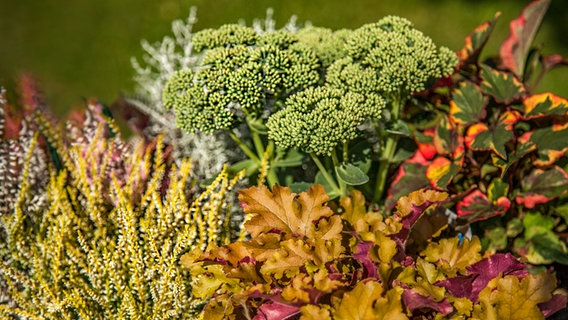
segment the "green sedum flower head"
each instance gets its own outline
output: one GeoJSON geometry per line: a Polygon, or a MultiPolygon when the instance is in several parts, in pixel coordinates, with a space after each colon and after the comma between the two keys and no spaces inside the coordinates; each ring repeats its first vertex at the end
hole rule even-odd
{"type": "Polygon", "coordinates": [[[371,89],[386,94],[399,93],[403,96],[424,90],[437,79],[449,75],[458,61],[456,54],[446,47],[436,47],[432,40],[414,27],[411,22],[403,18],[394,16],[388,16],[375,23],[368,24],[354,31],[347,41],[346,49],[348,58],[337,60],[330,68],[327,81],[336,86],[357,91],[367,86],[371,89]]]}
{"type": "Polygon", "coordinates": [[[180,71],[171,78],[165,88],[163,95],[163,101],[166,108],[174,108],[178,126],[190,132],[196,129],[208,133],[218,130],[232,128],[248,119],[256,119],[262,117],[283,105],[288,96],[320,82],[320,62],[315,52],[308,47],[299,43],[294,34],[279,31],[258,35],[254,29],[236,25],[226,25],[216,30],[208,29],[197,33],[193,39],[194,49],[202,52],[202,62],[195,72],[180,71]]]}
{"type": "Polygon", "coordinates": [[[358,127],[370,118],[378,119],[385,104],[383,99],[375,94],[364,95],[354,92],[348,92],[328,86],[311,88],[290,97],[287,101],[285,109],[281,110],[270,117],[267,122],[269,138],[275,142],[277,146],[285,149],[292,148],[298,148],[306,152],[329,156],[333,153],[336,147],[349,142],[357,137],[359,133],[358,127]]]}

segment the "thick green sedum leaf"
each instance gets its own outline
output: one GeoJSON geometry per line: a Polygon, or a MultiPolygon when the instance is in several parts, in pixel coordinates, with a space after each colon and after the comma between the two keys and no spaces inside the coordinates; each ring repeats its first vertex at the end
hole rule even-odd
{"type": "Polygon", "coordinates": [[[346,165],[345,163],[335,168],[338,178],[343,182],[348,185],[361,185],[366,183],[369,181],[369,177],[358,167],[352,164],[347,163],[346,165]]]}

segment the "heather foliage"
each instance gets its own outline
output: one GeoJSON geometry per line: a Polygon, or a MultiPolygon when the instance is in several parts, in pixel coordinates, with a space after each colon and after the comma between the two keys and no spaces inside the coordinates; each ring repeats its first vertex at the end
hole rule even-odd
{"type": "Polygon", "coordinates": [[[169,146],[164,145],[160,137],[148,144],[142,139],[129,143],[121,139],[113,120],[104,111],[104,106],[92,101],[83,115],[68,121],[66,130],[57,129],[58,125],[42,110],[40,97],[32,91],[33,96],[22,115],[15,111],[3,100],[2,160],[7,164],[8,171],[2,174],[2,192],[8,195],[4,199],[0,224],[2,241],[0,246],[2,283],[2,292],[8,304],[0,306],[3,316],[17,315],[34,319],[53,319],[76,318],[86,319],[173,318],[191,318],[200,308],[191,293],[186,273],[179,267],[179,257],[185,252],[198,248],[203,249],[212,243],[220,245],[238,237],[239,226],[231,219],[228,194],[239,178],[229,179],[225,170],[204,190],[199,190],[191,176],[191,161],[182,158],[180,166],[174,165],[169,146]]]}

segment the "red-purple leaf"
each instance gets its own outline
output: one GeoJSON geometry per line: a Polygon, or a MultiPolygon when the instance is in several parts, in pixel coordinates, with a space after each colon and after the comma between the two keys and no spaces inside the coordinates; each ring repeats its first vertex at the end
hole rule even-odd
{"type": "Polygon", "coordinates": [[[375,263],[372,260],[369,255],[369,250],[376,244],[373,242],[365,241],[361,241],[356,248],[356,253],[353,254],[353,258],[363,265],[365,271],[363,275],[364,278],[374,278],[378,279],[379,277],[375,263]]]}
{"type": "Polygon", "coordinates": [[[476,303],[480,293],[487,285],[490,281],[501,274],[502,276],[513,275],[522,278],[528,274],[526,266],[509,253],[506,254],[495,254],[476,263],[466,268],[468,275],[464,276],[460,276],[443,280],[437,282],[436,285],[441,286],[447,289],[449,293],[459,298],[465,297],[476,303]]]}
{"type": "Polygon", "coordinates": [[[524,73],[525,61],[531,45],[542,20],[547,10],[551,0],[536,0],[531,3],[524,9],[519,17],[510,23],[510,33],[508,37],[501,46],[500,51],[500,56],[503,67],[512,71],[518,76],[522,78],[524,73]]]}
{"type": "Polygon", "coordinates": [[[557,294],[553,295],[552,299],[546,302],[538,304],[539,309],[542,311],[544,317],[546,318],[555,313],[561,310],[566,307],[568,301],[568,297],[566,295],[562,294],[557,294]]]}
{"type": "Polygon", "coordinates": [[[291,319],[295,316],[300,313],[299,307],[294,306],[277,302],[267,302],[259,307],[256,315],[252,320],[282,320],[291,319]]]}
{"type": "Polygon", "coordinates": [[[442,301],[438,302],[434,301],[431,297],[426,297],[421,295],[417,293],[411,289],[407,289],[403,292],[402,296],[404,303],[409,310],[412,311],[423,308],[429,308],[437,311],[443,314],[443,315],[447,315],[453,311],[453,306],[449,303],[447,299],[443,299],[442,301]]]}

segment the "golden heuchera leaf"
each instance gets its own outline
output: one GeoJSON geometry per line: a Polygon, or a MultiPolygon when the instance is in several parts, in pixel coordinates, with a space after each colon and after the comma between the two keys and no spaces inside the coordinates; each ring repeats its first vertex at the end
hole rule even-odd
{"type": "Polygon", "coordinates": [[[339,320],[343,319],[356,320],[379,319],[387,319],[391,320],[408,319],[404,313],[401,302],[403,289],[400,287],[396,287],[390,290],[383,296],[383,287],[379,282],[373,281],[359,282],[352,291],[345,293],[342,299],[338,302],[334,302],[333,318],[339,320]]]}
{"type": "Polygon", "coordinates": [[[479,238],[474,236],[471,240],[464,239],[461,245],[458,237],[446,239],[441,239],[438,243],[434,242],[430,243],[426,249],[419,254],[427,261],[434,263],[442,270],[447,277],[452,277],[457,275],[459,270],[460,274],[465,274],[465,268],[470,265],[480,261],[482,257],[480,256],[481,246],[479,238]]]}
{"type": "Polygon", "coordinates": [[[547,273],[542,273],[538,274],[531,274],[520,280],[517,276],[509,275],[498,279],[495,290],[483,290],[480,294],[480,302],[485,302],[483,311],[477,307],[475,315],[483,319],[494,316],[498,319],[521,319],[525,320],[540,319],[545,319],[537,304],[549,301],[552,297],[552,293],[555,289],[556,283],[554,276],[547,273]]]}
{"type": "Polygon", "coordinates": [[[342,218],[354,226],[358,220],[363,219],[367,213],[365,203],[365,199],[363,195],[360,191],[356,190],[352,190],[349,197],[342,197],[340,200],[340,205],[343,209],[342,218]]]}
{"type": "Polygon", "coordinates": [[[300,309],[302,316],[301,314],[300,320],[331,320],[331,316],[329,310],[328,310],[317,305],[309,304],[308,305],[302,306],[300,309]]]}
{"type": "Polygon", "coordinates": [[[291,278],[298,274],[299,268],[303,266],[305,262],[313,261],[314,259],[310,246],[300,239],[289,239],[281,243],[281,249],[275,252],[261,267],[260,272],[265,275],[273,275],[277,280],[284,276],[291,278]]]}
{"type": "Polygon", "coordinates": [[[243,204],[244,212],[253,216],[245,224],[245,228],[254,238],[261,233],[276,230],[286,233],[288,237],[294,236],[299,237],[306,236],[314,226],[314,222],[322,218],[331,216],[334,212],[325,204],[329,199],[322,185],[317,185],[311,186],[307,192],[303,192],[298,195],[291,192],[289,188],[275,185],[272,193],[266,186],[262,185],[246,189],[239,192],[239,199],[243,204]]]}

